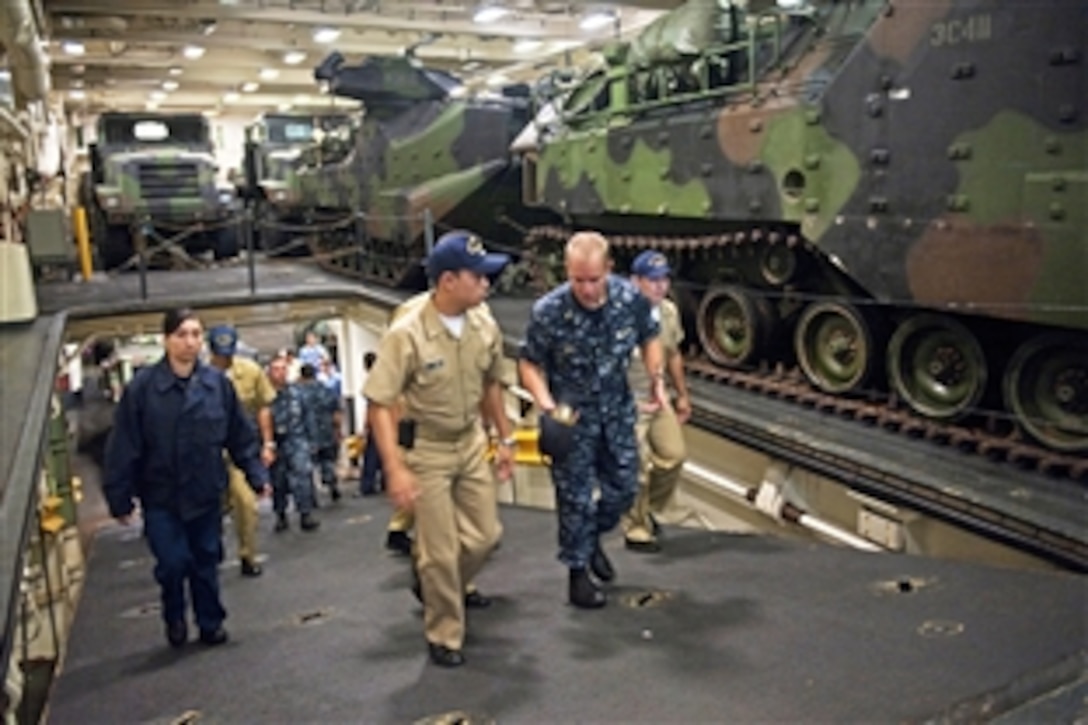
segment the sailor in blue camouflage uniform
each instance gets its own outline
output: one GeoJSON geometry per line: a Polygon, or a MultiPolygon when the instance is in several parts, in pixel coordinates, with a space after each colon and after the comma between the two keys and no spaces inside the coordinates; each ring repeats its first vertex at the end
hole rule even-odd
{"type": "Polygon", "coordinates": [[[329,490],[331,498],[334,502],[340,500],[336,471],[336,464],[339,454],[341,415],[340,399],[335,390],[317,381],[317,368],[305,362],[300,369],[300,379],[298,385],[303,395],[304,403],[312,411],[315,421],[315,436],[312,442],[315,448],[314,463],[319,468],[321,481],[329,490]]]}
{"type": "Polygon", "coordinates": [[[276,458],[271,468],[273,491],[273,507],[277,517],[275,531],[280,532],[289,528],[286,513],[289,493],[293,497],[296,509],[300,515],[300,528],[305,531],[314,531],[320,524],[311,512],[314,507],[313,468],[312,459],[315,451],[316,425],[314,414],[298,384],[288,383],[288,361],[285,356],[278,356],[269,363],[268,376],[278,394],[271,406],[276,447],[276,458]]]}
{"type": "Polygon", "coordinates": [[[665,399],[662,381],[663,355],[658,339],[659,326],[645,297],[628,281],[610,273],[612,265],[607,240],[596,232],[579,232],[568,241],[565,252],[567,281],[538,300],[534,305],[519,357],[520,379],[541,410],[541,450],[551,456],[551,472],[556,491],[559,522],[559,558],[569,569],[569,603],[584,609],[605,606],[606,597],[586,569],[590,569],[600,581],[611,581],[616,574],[601,547],[599,537],[614,527],[633,502],[638,487],[639,456],[635,433],[636,408],[626,377],[633,350],[639,348],[651,381],[650,399],[659,406],[665,399]],[[599,499],[594,501],[594,488],[599,488],[599,499]],[[568,405],[574,416],[564,414],[568,405]]]}

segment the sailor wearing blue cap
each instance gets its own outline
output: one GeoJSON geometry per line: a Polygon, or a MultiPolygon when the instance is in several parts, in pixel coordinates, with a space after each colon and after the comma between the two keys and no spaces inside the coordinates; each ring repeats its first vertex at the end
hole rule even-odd
{"type": "MultiPolygon", "coordinates": [[[[262,440],[261,457],[265,466],[270,467],[275,459],[275,442],[270,407],[276,396],[276,391],[260,366],[252,360],[236,355],[239,337],[236,329],[228,325],[219,325],[210,329],[207,336],[212,366],[222,371],[233,384],[238,399],[250,420],[255,424],[262,440]]],[[[262,569],[257,559],[257,528],[258,522],[257,499],[252,489],[247,484],[243,474],[236,466],[228,465],[229,482],[225,505],[235,522],[241,574],[248,577],[261,576],[262,569]]]]}
{"type": "Polygon", "coordinates": [[[414,509],[416,525],[415,567],[418,577],[417,594],[423,602],[425,634],[432,663],[450,668],[464,664],[465,592],[500,537],[495,476],[487,459],[488,441],[480,411],[496,426],[500,439],[495,462],[500,480],[512,476],[512,426],[505,413],[501,384],[503,350],[502,335],[492,316],[481,307],[490,287],[489,278],[501,272],[509,261],[508,255],[487,253],[479,237],[465,230],[443,234],[423,264],[434,288],[428,296],[398,316],[382,339],[363,391],[368,401],[368,421],[383,464],[385,488],[397,509],[414,509]]]}
{"type": "MultiPolygon", "coordinates": [[[[687,388],[680,348],[684,333],[677,305],[668,298],[671,269],[666,255],[654,250],[646,250],[637,256],[631,266],[632,281],[652,306],[651,313],[660,323],[660,340],[665,361],[664,374],[676,394],[673,405],[654,405],[645,397],[637,401],[639,408],[636,431],[641,463],[638,490],[634,503],[622,520],[626,548],[637,552],[652,553],[660,550],[658,526],[653,514],[663,512],[671,502],[686,458],[686,449],[681,426],[691,415],[691,404],[687,388]]],[[[632,391],[647,391],[650,383],[643,365],[637,364],[638,350],[628,372],[632,391]]]]}

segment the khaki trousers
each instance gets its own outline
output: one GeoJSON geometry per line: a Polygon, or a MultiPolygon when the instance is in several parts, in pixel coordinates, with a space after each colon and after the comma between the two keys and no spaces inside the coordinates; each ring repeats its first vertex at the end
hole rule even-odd
{"type": "Polygon", "coordinates": [[[683,463],[686,458],[686,448],[681,427],[673,409],[669,407],[649,414],[641,413],[635,427],[640,456],[639,489],[633,506],[623,519],[622,523],[627,540],[635,542],[654,542],[653,524],[650,513],[661,513],[671,501],[681,476],[683,463]]]}
{"type": "Polygon", "coordinates": [[[226,491],[224,508],[230,513],[234,521],[237,534],[239,558],[254,561],[257,554],[256,545],[256,536],[258,519],[257,496],[246,480],[243,472],[233,465],[228,463],[228,490],[226,491]]]}
{"type": "Polygon", "coordinates": [[[417,437],[413,449],[405,451],[405,462],[417,478],[420,494],[414,506],[416,535],[414,555],[423,593],[425,634],[428,642],[461,650],[465,629],[464,604],[465,583],[473,581],[501,536],[497,507],[497,486],[490,463],[486,460],[487,440],[482,428],[476,426],[455,442],[438,442],[417,437]]]}

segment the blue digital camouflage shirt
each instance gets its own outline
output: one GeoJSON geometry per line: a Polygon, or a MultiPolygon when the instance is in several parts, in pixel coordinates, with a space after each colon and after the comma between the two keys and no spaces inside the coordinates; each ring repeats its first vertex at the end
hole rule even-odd
{"type": "Polygon", "coordinates": [[[560,285],[539,299],[534,305],[519,356],[541,368],[545,375],[552,395],[557,404],[569,404],[583,415],[607,417],[606,412],[633,414],[633,401],[627,380],[627,371],[633,350],[659,335],[659,323],[653,318],[648,300],[627,280],[610,274],[607,281],[607,302],[598,310],[587,310],[576,301],[568,282],[560,285]]]}
{"type": "Polygon", "coordinates": [[[289,454],[299,450],[307,455],[315,448],[318,436],[315,412],[307,403],[304,394],[297,384],[292,383],[279,390],[276,398],[270,406],[273,420],[274,434],[280,454],[289,454]]]}
{"type": "Polygon", "coordinates": [[[340,409],[340,402],[334,390],[325,386],[316,380],[296,383],[304,404],[314,417],[314,437],[312,442],[317,449],[325,449],[336,445],[336,432],[334,418],[335,413],[340,409]]]}

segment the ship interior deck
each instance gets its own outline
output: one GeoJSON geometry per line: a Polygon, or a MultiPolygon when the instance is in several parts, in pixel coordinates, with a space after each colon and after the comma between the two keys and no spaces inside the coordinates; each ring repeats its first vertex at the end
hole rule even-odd
{"type": "MultiPolygon", "coordinates": [[[[222,577],[232,642],[211,651],[194,644],[172,652],[162,637],[149,555],[136,530],[107,523],[94,534],[84,588],[59,678],[48,701],[51,722],[173,722],[187,715],[209,721],[412,722],[460,711],[466,722],[743,721],[1062,721],[1087,714],[1088,589],[1082,575],[1066,571],[1029,571],[899,554],[873,554],[773,537],[667,528],[665,552],[652,556],[626,553],[616,535],[606,542],[620,573],[608,608],[592,613],[565,605],[565,576],[556,558],[554,513],[504,506],[505,540],[478,584],[496,600],[490,609],[470,612],[466,667],[447,672],[426,663],[420,608],[409,592],[408,562],[381,549],[388,508],[384,500],[347,498],[323,511],[320,532],[273,534],[267,511],[260,526],[267,573],[255,581],[241,578],[229,552],[222,577]]],[[[697,387],[700,407],[728,409],[744,424],[781,429],[786,419],[794,443],[871,459],[914,476],[913,485],[1016,520],[1083,547],[1088,508],[1084,486],[978,460],[964,464],[953,451],[875,431],[866,436],[830,415],[706,386],[697,387]]],[[[150,274],[145,302],[134,274],[90,284],[43,284],[38,288],[42,317],[29,326],[0,328],[5,390],[0,460],[9,461],[8,483],[27,462],[18,425],[43,394],[34,384],[56,314],[73,319],[186,302],[199,305],[243,300],[250,294],[244,266],[194,273],[166,272],[150,274]]],[[[288,294],[364,294],[389,304],[398,294],[362,289],[301,263],[258,264],[254,303],[288,294]]],[[[495,300],[494,308],[509,338],[520,336],[528,308],[526,300],[495,300]]]]}

